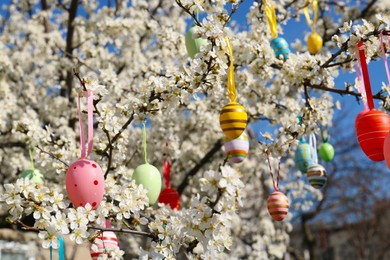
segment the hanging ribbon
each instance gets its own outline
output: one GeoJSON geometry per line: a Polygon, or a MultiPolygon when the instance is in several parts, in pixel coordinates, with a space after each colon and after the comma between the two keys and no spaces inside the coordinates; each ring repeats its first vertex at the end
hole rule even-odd
{"type": "Polygon", "coordinates": [[[277,21],[275,11],[275,6],[273,1],[271,0],[263,0],[263,4],[265,5],[265,11],[268,21],[270,28],[271,34],[273,38],[277,38],[278,36],[277,25],[277,21]]]}
{"type": "Polygon", "coordinates": [[[170,162],[168,160],[164,159],[164,181],[166,188],[170,188],[170,162]]]}
{"type": "Polygon", "coordinates": [[[79,120],[80,138],[81,154],[81,158],[87,158],[90,154],[92,152],[93,138],[93,94],[91,90],[87,90],[86,92],[83,92],[79,94],[78,99],[78,112],[79,120]],[[84,132],[82,118],[81,111],[81,107],[80,103],[81,97],[85,97],[86,95],[87,99],[87,109],[88,119],[87,123],[88,133],[88,151],[86,151],[84,132]]]}
{"type": "Polygon", "coordinates": [[[358,80],[360,84],[359,87],[359,91],[362,97],[362,101],[364,106],[364,110],[368,110],[367,98],[365,88],[364,82],[361,65],[359,63],[356,67],[356,72],[358,80]]]}
{"type": "MultiPolygon", "coordinates": [[[[390,85],[390,74],[387,61],[385,47],[383,41],[383,34],[384,30],[383,29],[380,33],[380,41],[382,53],[383,61],[384,59],[384,64],[386,71],[389,87],[390,85]]],[[[390,49],[390,38],[388,35],[387,37],[388,42],[388,46],[390,49]]]]}
{"type": "MultiPolygon", "coordinates": [[[[64,241],[62,237],[61,237],[59,238],[58,239],[59,244],[58,253],[58,260],[65,260],[65,250],[64,241]]],[[[53,253],[52,250],[53,252],[52,246],[50,246],[50,260],[52,260],[53,253]]]]}
{"type": "Polygon", "coordinates": [[[312,151],[312,156],[313,162],[314,164],[318,164],[317,146],[316,142],[316,138],[314,133],[311,133],[309,137],[309,142],[310,148],[312,151]]]}
{"type": "Polygon", "coordinates": [[[29,155],[31,164],[33,170],[35,170],[34,157],[32,149],[30,147],[29,151],[29,155]]]}
{"type": "Polygon", "coordinates": [[[231,100],[231,102],[235,102],[237,94],[234,79],[234,73],[233,56],[232,47],[228,37],[226,35],[225,39],[229,53],[229,57],[230,61],[228,76],[227,83],[228,93],[231,100]]]}
{"type": "Polygon", "coordinates": [[[311,28],[313,33],[316,33],[316,25],[318,18],[318,4],[317,0],[306,0],[306,2],[305,6],[303,10],[308,24],[310,28],[311,28]],[[311,20],[311,19],[308,7],[310,4],[311,1],[312,3],[312,4],[314,15],[313,20],[311,20]]]}
{"type": "Polygon", "coordinates": [[[365,88],[368,106],[369,110],[374,109],[374,104],[371,89],[370,81],[368,71],[367,63],[362,41],[360,41],[358,45],[358,49],[360,62],[361,67],[363,76],[363,80],[365,88]]]}
{"type": "Polygon", "coordinates": [[[144,156],[144,160],[146,164],[148,164],[147,157],[147,144],[146,129],[145,120],[143,123],[143,142],[144,156]]]}
{"type": "Polygon", "coordinates": [[[280,159],[279,157],[278,168],[277,174],[276,181],[275,181],[271,165],[268,153],[267,155],[267,159],[270,172],[270,176],[271,175],[274,188],[274,189],[277,193],[279,190],[280,171],[280,159]]]}

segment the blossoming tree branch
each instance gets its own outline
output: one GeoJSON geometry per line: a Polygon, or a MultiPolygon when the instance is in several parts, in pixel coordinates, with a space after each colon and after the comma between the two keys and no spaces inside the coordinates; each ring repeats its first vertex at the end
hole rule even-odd
{"type": "MultiPolygon", "coordinates": [[[[301,137],[331,127],[334,110],[339,107],[330,94],[350,95],[361,101],[360,81],[341,87],[334,84],[341,71],[354,72],[359,60],[358,43],[363,42],[367,61],[381,58],[380,35],[387,36],[390,29],[389,4],[387,0],[367,0],[357,4],[353,1],[257,0],[250,4],[244,27],[234,21],[246,1],[158,0],[117,1],[75,0],[10,1],[3,9],[0,24],[0,164],[2,185],[0,189],[1,213],[6,221],[0,223],[2,227],[11,226],[37,232],[44,248],[58,248],[62,237],[67,236],[78,244],[91,243],[91,253],[113,258],[145,256],[168,259],[199,258],[212,259],[226,255],[240,258],[263,259],[281,258],[286,251],[292,226],[290,215],[282,222],[273,221],[267,210],[267,197],[273,187],[280,188],[290,201],[290,207],[297,211],[309,209],[323,198],[321,191],[313,188],[294,167],[293,155],[301,137]],[[249,122],[243,142],[250,145],[248,153],[237,152],[229,157],[222,147],[226,140],[218,122],[221,110],[231,101],[231,84],[235,84],[235,101],[245,108],[249,122]],[[306,39],[296,39],[291,42],[277,41],[289,27],[285,25],[294,19],[304,19],[306,12],[308,22],[306,39]],[[83,189],[84,193],[100,200],[80,200],[83,194],[70,192],[84,183],[76,178],[68,181],[67,173],[77,175],[80,159],[88,166],[88,176],[92,176],[91,189],[83,189]],[[155,203],[161,189],[170,188],[181,204],[155,203]],[[152,165],[165,184],[145,181],[144,172],[150,173],[152,165]],[[121,240],[121,247],[103,244],[108,231],[121,240]],[[280,185],[275,185],[269,172],[279,166],[280,185]],[[261,128],[262,123],[276,129],[272,134],[261,128]],[[153,198],[154,184],[159,185],[157,196],[153,198]],[[253,129],[251,124],[259,121],[260,129],[253,129]],[[95,179],[93,174],[101,174],[102,181],[95,179]]],[[[389,86],[385,84],[372,95],[389,111],[389,86]]],[[[390,47],[385,40],[385,52],[390,47]]]]}

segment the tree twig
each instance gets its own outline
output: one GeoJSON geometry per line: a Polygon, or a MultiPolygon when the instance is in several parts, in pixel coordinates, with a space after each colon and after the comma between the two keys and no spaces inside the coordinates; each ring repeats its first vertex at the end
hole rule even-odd
{"type": "Polygon", "coordinates": [[[154,239],[155,237],[155,235],[151,233],[147,232],[134,230],[130,229],[120,228],[104,228],[98,227],[88,226],[88,228],[103,231],[110,231],[120,233],[128,233],[130,234],[144,236],[149,237],[154,239]]]}
{"type": "Polygon", "coordinates": [[[50,152],[43,150],[41,147],[37,146],[36,146],[41,152],[47,154],[54,159],[55,159],[63,164],[67,167],[69,167],[69,164],[68,164],[59,158],[54,154],[50,152]]]}
{"type": "Polygon", "coordinates": [[[213,146],[197,164],[185,175],[185,177],[182,182],[179,186],[177,190],[179,194],[182,194],[185,188],[187,187],[190,177],[194,176],[200,169],[212,159],[213,155],[214,155],[219,151],[223,144],[223,139],[219,139],[213,146]]]}

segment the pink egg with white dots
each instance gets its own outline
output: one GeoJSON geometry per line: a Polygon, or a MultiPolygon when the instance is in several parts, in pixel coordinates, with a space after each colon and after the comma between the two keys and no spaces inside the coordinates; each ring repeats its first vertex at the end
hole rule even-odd
{"type": "Polygon", "coordinates": [[[104,179],[104,175],[102,170],[100,166],[94,161],[86,159],[79,159],[70,166],[67,171],[66,176],[66,190],[71,201],[74,207],[84,206],[88,203],[92,206],[93,210],[97,208],[102,200],[104,193],[105,186],[104,179]]]}

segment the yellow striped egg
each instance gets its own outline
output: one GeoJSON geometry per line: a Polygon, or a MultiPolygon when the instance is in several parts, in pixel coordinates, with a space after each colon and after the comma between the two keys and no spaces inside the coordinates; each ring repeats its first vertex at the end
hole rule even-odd
{"type": "Polygon", "coordinates": [[[244,131],[246,129],[248,118],[245,108],[236,102],[231,102],[224,107],[220,113],[220,125],[226,137],[231,139],[235,139],[239,137],[244,131]]]}
{"type": "Polygon", "coordinates": [[[322,165],[318,164],[314,164],[309,167],[307,173],[308,180],[312,187],[319,189],[323,187],[326,184],[327,180],[326,171],[324,167],[322,165]]]}

